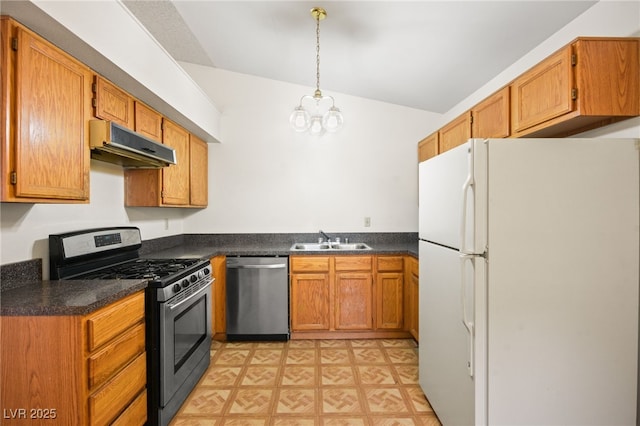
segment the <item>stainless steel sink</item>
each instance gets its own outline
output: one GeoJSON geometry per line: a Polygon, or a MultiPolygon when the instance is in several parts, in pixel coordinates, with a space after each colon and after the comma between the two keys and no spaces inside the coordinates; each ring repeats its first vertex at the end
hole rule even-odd
{"type": "Polygon", "coordinates": [[[296,243],[291,246],[290,251],[332,251],[367,250],[371,250],[371,247],[364,243],[328,243],[296,243]]]}

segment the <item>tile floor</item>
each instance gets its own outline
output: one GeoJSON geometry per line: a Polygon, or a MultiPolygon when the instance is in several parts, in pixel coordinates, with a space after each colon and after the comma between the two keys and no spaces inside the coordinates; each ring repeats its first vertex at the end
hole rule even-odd
{"type": "Polygon", "coordinates": [[[418,385],[417,348],[413,340],[397,339],[375,339],[369,340],[293,340],[288,342],[214,343],[211,352],[211,365],[172,422],[170,426],[236,425],[441,425],[418,385]]]}

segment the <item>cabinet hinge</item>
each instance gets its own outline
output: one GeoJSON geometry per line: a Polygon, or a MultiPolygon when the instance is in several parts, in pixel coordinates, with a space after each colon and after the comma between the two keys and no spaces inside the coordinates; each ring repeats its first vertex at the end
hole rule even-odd
{"type": "Polygon", "coordinates": [[[94,108],[97,107],[97,102],[96,98],[92,98],[92,105],[94,108]]]}
{"type": "Polygon", "coordinates": [[[576,66],[577,62],[577,56],[574,52],[572,55],[571,53],[571,64],[572,66],[576,66]]]}
{"type": "Polygon", "coordinates": [[[11,172],[10,175],[10,182],[12,185],[16,185],[17,183],[17,173],[15,172],[11,172]]]}
{"type": "Polygon", "coordinates": [[[18,41],[17,37],[13,37],[11,40],[11,49],[15,51],[19,50],[18,49],[18,41]]]}
{"type": "Polygon", "coordinates": [[[97,85],[96,83],[92,83],[92,91],[93,93],[97,93],[97,85]]]}
{"type": "Polygon", "coordinates": [[[470,124],[473,124],[474,120],[474,116],[472,114],[470,117],[470,124]]]}
{"type": "Polygon", "coordinates": [[[572,100],[576,100],[578,95],[578,91],[577,88],[573,88],[571,91],[571,98],[572,100]]]}

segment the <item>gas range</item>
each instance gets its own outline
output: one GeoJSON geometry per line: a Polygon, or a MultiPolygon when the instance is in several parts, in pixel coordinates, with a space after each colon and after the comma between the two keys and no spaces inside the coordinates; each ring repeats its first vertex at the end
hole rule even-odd
{"type": "Polygon", "coordinates": [[[147,404],[148,424],[167,426],[209,365],[210,361],[212,300],[212,278],[210,261],[206,259],[182,259],[140,258],[139,251],[141,244],[140,230],[135,227],[111,227],[85,230],[49,236],[50,272],[51,279],[105,280],[112,279],[148,279],[145,297],[147,370],[147,404]]]}

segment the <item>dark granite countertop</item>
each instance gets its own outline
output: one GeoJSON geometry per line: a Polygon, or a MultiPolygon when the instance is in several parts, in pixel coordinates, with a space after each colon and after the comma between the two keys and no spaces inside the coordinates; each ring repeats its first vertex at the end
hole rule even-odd
{"type": "MultiPolygon", "coordinates": [[[[334,251],[290,251],[291,246],[295,243],[305,243],[317,241],[318,233],[310,234],[185,234],[144,241],[140,253],[141,258],[209,258],[220,255],[235,256],[267,256],[356,254],[365,255],[393,254],[418,256],[418,241],[416,233],[350,233],[328,234],[334,237],[349,238],[350,242],[367,243],[372,250],[334,251]]],[[[0,287],[0,315],[6,316],[85,315],[135,292],[146,288],[147,284],[146,280],[76,280],[40,281],[41,259],[36,260],[1,266],[2,279],[0,287]]]]}
{"type": "Polygon", "coordinates": [[[0,316],[81,316],[89,314],[100,308],[148,287],[146,279],[130,280],[64,280],[23,282],[20,286],[5,290],[0,295],[0,316]]]}
{"type": "Polygon", "coordinates": [[[220,255],[235,256],[270,256],[315,255],[321,254],[330,255],[348,255],[407,254],[418,258],[418,244],[417,235],[407,234],[336,234],[348,237],[350,242],[362,242],[371,246],[371,250],[292,251],[291,247],[294,243],[313,242],[317,241],[317,234],[228,234],[208,235],[187,235],[179,244],[169,247],[154,245],[152,240],[143,252],[141,257],[154,258],[209,258],[220,255]]]}

